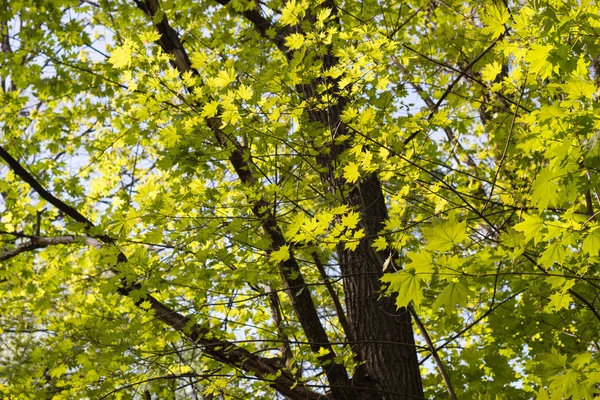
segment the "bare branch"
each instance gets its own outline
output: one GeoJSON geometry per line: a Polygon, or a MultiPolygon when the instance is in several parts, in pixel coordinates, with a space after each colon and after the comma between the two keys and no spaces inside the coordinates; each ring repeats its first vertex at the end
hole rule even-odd
{"type": "Polygon", "coordinates": [[[278,293],[277,291],[273,290],[269,287],[269,291],[268,295],[271,314],[278,333],[278,338],[280,341],[280,348],[281,356],[284,362],[284,364],[288,369],[292,369],[292,367],[298,367],[294,360],[290,345],[291,343],[287,335],[284,331],[284,324],[281,312],[281,306],[278,293]]]}
{"type": "Polygon", "coordinates": [[[454,390],[449,376],[442,361],[439,356],[437,351],[432,341],[431,340],[427,331],[421,320],[419,318],[413,306],[409,304],[408,308],[416,323],[422,336],[427,344],[432,356],[441,375],[451,400],[458,400],[458,399],[454,390]]]}
{"type": "Polygon", "coordinates": [[[72,236],[67,236],[46,237],[38,236],[30,237],[30,241],[14,248],[0,253],[0,261],[4,261],[14,257],[22,253],[37,249],[43,248],[55,245],[63,245],[77,243],[84,243],[93,247],[98,248],[102,248],[102,243],[96,239],[85,236],[72,236]]]}
{"type": "Polygon", "coordinates": [[[312,252],[312,256],[316,266],[327,290],[332,298],[338,319],[344,331],[344,333],[348,341],[352,343],[355,342],[355,339],[350,326],[347,319],[345,311],[334,288],[332,284],[332,279],[328,276],[320,259],[316,252],[312,252]]]}

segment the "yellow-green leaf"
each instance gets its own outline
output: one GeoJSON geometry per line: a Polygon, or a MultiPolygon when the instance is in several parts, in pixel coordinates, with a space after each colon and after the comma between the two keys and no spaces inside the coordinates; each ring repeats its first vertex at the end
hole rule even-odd
{"type": "Polygon", "coordinates": [[[428,242],[426,249],[431,250],[446,251],[451,249],[454,245],[458,244],[469,237],[466,231],[466,221],[459,222],[453,219],[449,220],[435,225],[431,228],[425,228],[423,233],[428,242]]]}
{"type": "Polygon", "coordinates": [[[295,50],[301,48],[304,43],[305,38],[303,34],[297,33],[292,33],[286,37],[285,42],[286,46],[292,50],[295,50]]]}
{"type": "Polygon", "coordinates": [[[287,261],[290,257],[290,246],[288,245],[283,245],[277,250],[272,252],[270,256],[271,260],[278,263],[281,262],[287,261]]]}
{"type": "Polygon", "coordinates": [[[65,374],[67,370],[67,365],[63,364],[60,364],[54,368],[50,370],[49,375],[54,378],[57,378],[65,374]]]}
{"type": "Polygon", "coordinates": [[[431,253],[425,250],[420,251],[422,252],[417,253],[413,252],[408,252],[407,257],[412,261],[406,265],[406,268],[414,270],[415,275],[419,276],[423,280],[431,280],[433,272],[434,272],[433,257],[431,253]]]}
{"type": "Polygon", "coordinates": [[[350,212],[342,217],[342,226],[343,226],[349,229],[354,229],[357,225],[360,219],[360,213],[352,211],[350,211],[350,212]]]}
{"type": "Polygon", "coordinates": [[[550,204],[555,204],[559,197],[559,187],[554,174],[549,169],[545,169],[537,175],[535,182],[532,185],[532,192],[531,199],[538,208],[540,212],[545,210],[550,204]]]}
{"type": "Polygon", "coordinates": [[[559,242],[554,242],[547,246],[546,250],[544,250],[538,260],[540,264],[546,268],[550,268],[556,263],[561,264],[564,262],[566,254],[565,253],[565,247],[559,242]]]}
{"type": "Polygon", "coordinates": [[[308,7],[308,2],[304,1],[288,0],[285,4],[281,12],[280,22],[285,25],[296,25],[300,20],[300,18],[304,16],[305,12],[308,7]]]}
{"type": "Polygon", "coordinates": [[[403,271],[402,271],[391,274],[385,274],[381,279],[384,283],[389,283],[388,292],[397,293],[396,302],[398,308],[405,307],[411,302],[418,306],[422,300],[423,296],[419,278],[414,275],[403,271]]]}
{"type": "Polygon", "coordinates": [[[600,255],[600,228],[596,228],[588,234],[588,236],[584,239],[583,244],[583,249],[588,255],[593,257],[600,255]]]}
{"type": "Polygon", "coordinates": [[[132,56],[132,50],[128,42],[124,42],[126,43],[122,46],[118,47],[114,49],[108,61],[116,68],[122,69],[127,67],[131,64],[132,56]]]}
{"type": "Polygon", "coordinates": [[[465,307],[471,292],[466,284],[462,282],[452,282],[447,285],[437,297],[433,305],[434,308],[438,308],[443,307],[449,315],[457,305],[465,307]]]}
{"type": "Polygon", "coordinates": [[[502,65],[498,62],[497,61],[493,61],[493,62],[485,66],[483,70],[482,71],[482,78],[485,80],[491,81],[495,80],[496,76],[501,73],[502,69],[502,65]]]}
{"type": "Polygon", "coordinates": [[[360,174],[358,165],[354,162],[350,162],[347,166],[344,167],[344,171],[343,175],[346,180],[350,183],[355,183],[360,178],[360,174]]]}
{"type": "Polygon", "coordinates": [[[542,388],[541,387],[536,396],[536,400],[550,400],[549,396],[546,390],[542,388]]]}
{"type": "Polygon", "coordinates": [[[235,81],[235,71],[231,68],[230,68],[223,70],[219,71],[217,77],[212,79],[212,85],[218,88],[224,87],[230,84],[235,81]]]}
{"type": "Polygon", "coordinates": [[[252,98],[253,92],[252,88],[243,84],[242,83],[238,89],[238,96],[243,100],[249,100],[252,98]]]}
{"type": "Polygon", "coordinates": [[[568,308],[568,307],[572,300],[571,296],[567,293],[557,292],[549,296],[550,301],[547,307],[547,311],[558,311],[562,309],[568,308]]]}
{"type": "Polygon", "coordinates": [[[527,240],[536,239],[541,238],[541,232],[544,226],[544,221],[537,216],[533,215],[523,214],[523,221],[515,225],[514,227],[517,231],[522,232],[527,240]]]}
{"type": "Polygon", "coordinates": [[[553,49],[552,45],[533,44],[530,49],[527,53],[525,59],[529,64],[530,72],[534,74],[539,74],[542,78],[546,78],[550,76],[552,72],[552,66],[548,59],[550,53],[553,49]]]}
{"type": "Polygon", "coordinates": [[[482,30],[481,28],[482,33],[490,33],[493,39],[499,36],[503,33],[505,29],[504,25],[510,20],[510,16],[506,8],[507,7],[492,5],[487,8],[485,12],[482,16],[482,21],[485,26],[482,30]]]}
{"type": "Polygon", "coordinates": [[[372,245],[377,251],[381,251],[386,249],[388,245],[385,236],[380,236],[375,240],[373,241],[372,245]]]}
{"type": "Polygon", "coordinates": [[[596,88],[594,84],[589,81],[583,79],[579,77],[572,77],[566,84],[562,85],[563,90],[567,93],[569,98],[576,100],[581,98],[586,99],[592,99],[596,92],[596,88]]]}

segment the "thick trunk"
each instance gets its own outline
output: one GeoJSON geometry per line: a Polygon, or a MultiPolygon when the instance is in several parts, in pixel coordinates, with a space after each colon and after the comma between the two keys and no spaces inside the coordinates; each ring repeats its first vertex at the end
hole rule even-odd
{"type": "MultiPolygon", "coordinates": [[[[345,250],[341,244],[338,250],[340,265],[342,270],[348,321],[356,343],[353,347],[359,361],[363,362],[352,378],[352,385],[354,389],[353,399],[382,399],[391,400],[424,398],[410,314],[405,308],[397,310],[394,299],[383,295],[381,281],[383,262],[387,255],[377,253],[371,246],[370,238],[380,232],[388,215],[380,181],[374,174],[364,178],[345,198],[347,204],[360,210],[361,214],[361,227],[365,229],[366,236],[355,251],[345,250]]],[[[348,142],[330,145],[329,152],[322,153],[316,160],[326,169],[320,176],[332,194],[345,186],[344,180],[334,177],[338,156],[348,148],[348,142]]],[[[341,135],[346,133],[346,128],[339,118],[347,100],[341,98],[338,103],[325,110],[309,110],[309,119],[329,127],[330,131],[341,135]]],[[[303,87],[305,95],[308,99],[312,94],[310,88],[303,87]]],[[[334,64],[332,60],[328,58],[329,64],[334,64]]]]}
{"type": "MultiPolygon", "coordinates": [[[[394,299],[381,295],[381,280],[384,255],[378,254],[371,246],[369,240],[364,239],[354,252],[340,249],[339,253],[344,279],[344,288],[348,319],[356,341],[354,350],[365,364],[353,376],[353,386],[366,388],[364,391],[357,388],[356,399],[405,399],[424,398],[410,315],[407,309],[396,310],[394,299]]],[[[358,187],[352,191],[348,199],[352,206],[360,207],[362,216],[362,225],[368,237],[380,231],[387,216],[387,211],[379,180],[374,174],[364,179],[358,187]]]]}

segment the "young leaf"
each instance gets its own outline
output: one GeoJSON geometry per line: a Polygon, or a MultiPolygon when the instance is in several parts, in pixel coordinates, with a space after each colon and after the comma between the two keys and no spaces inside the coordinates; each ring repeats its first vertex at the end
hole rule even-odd
{"type": "Polygon", "coordinates": [[[496,76],[502,72],[502,65],[496,61],[493,61],[493,62],[487,65],[486,66],[482,71],[482,78],[485,80],[491,81],[495,80],[496,76]]]}
{"type": "Polygon", "coordinates": [[[537,216],[533,215],[523,214],[523,221],[515,225],[514,228],[518,231],[522,232],[527,240],[535,239],[536,243],[540,237],[541,239],[541,231],[544,226],[544,221],[537,216]]]}
{"type": "Polygon", "coordinates": [[[433,257],[431,253],[425,250],[423,250],[418,253],[411,252],[407,253],[407,257],[412,261],[405,266],[407,270],[413,269],[414,274],[420,277],[420,279],[428,281],[431,280],[433,272],[434,272],[433,257]]]}
{"type": "Polygon", "coordinates": [[[482,21],[485,26],[481,31],[483,33],[489,33],[493,40],[499,36],[504,32],[505,28],[504,24],[508,22],[510,18],[510,15],[505,7],[501,5],[492,5],[487,7],[484,14],[482,16],[482,21]]]}
{"type": "Polygon", "coordinates": [[[278,250],[271,252],[270,259],[275,262],[277,263],[287,261],[290,257],[290,246],[288,245],[282,245],[278,250]]]}
{"type": "Polygon", "coordinates": [[[358,166],[355,162],[352,162],[348,164],[348,165],[344,167],[344,171],[343,176],[349,183],[353,183],[357,182],[360,177],[359,167],[358,166]]]}
{"type": "Polygon", "coordinates": [[[462,282],[452,282],[447,285],[437,297],[433,305],[434,308],[438,308],[443,307],[448,314],[452,313],[457,305],[464,307],[466,306],[471,292],[466,284],[462,282]]]}
{"type": "Polygon", "coordinates": [[[420,280],[417,276],[403,271],[402,271],[390,274],[385,274],[381,279],[382,282],[389,283],[388,292],[396,294],[396,304],[398,308],[405,307],[412,302],[416,305],[420,303],[423,297],[420,280]]]}
{"type": "Polygon", "coordinates": [[[424,236],[428,243],[426,247],[429,250],[446,251],[451,249],[465,240],[469,236],[466,230],[466,221],[459,222],[451,218],[450,220],[437,224],[430,228],[424,229],[424,236]]]}
{"type": "Polygon", "coordinates": [[[534,204],[536,204],[540,212],[544,211],[550,204],[555,205],[559,198],[559,186],[555,175],[549,169],[544,169],[538,175],[532,186],[532,193],[531,197],[534,204]]]}
{"type": "Polygon", "coordinates": [[[302,47],[304,43],[305,38],[304,35],[297,33],[292,33],[286,37],[285,42],[286,46],[292,50],[296,50],[302,47]]]}
{"type": "Polygon", "coordinates": [[[568,308],[570,303],[572,302],[572,298],[570,294],[561,292],[557,292],[549,296],[550,301],[546,309],[551,312],[556,311],[560,311],[560,310],[568,308]]]}
{"type": "Polygon", "coordinates": [[[595,257],[600,255],[600,228],[596,228],[589,233],[583,242],[583,250],[590,256],[595,257]]]}

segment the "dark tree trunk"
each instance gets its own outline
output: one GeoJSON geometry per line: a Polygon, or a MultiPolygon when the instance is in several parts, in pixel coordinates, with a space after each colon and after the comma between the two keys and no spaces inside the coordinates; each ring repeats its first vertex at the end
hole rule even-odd
{"type": "MultiPolygon", "coordinates": [[[[382,285],[381,281],[383,264],[388,255],[376,252],[371,245],[371,238],[381,231],[388,216],[387,208],[379,179],[373,174],[363,178],[345,197],[345,202],[361,213],[361,227],[365,229],[366,236],[354,251],[345,250],[343,244],[338,247],[339,261],[343,276],[344,292],[348,320],[355,342],[353,349],[359,361],[364,362],[353,375],[352,382],[354,389],[353,399],[394,400],[424,398],[410,314],[405,308],[397,310],[394,299],[382,294],[382,285]]],[[[348,185],[340,178],[336,178],[335,173],[338,157],[350,146],[347,142],[336,144],[331,143],[327,151],[320,154],[316,159],[324,169],[321,178],[332,194],[348,191],[348,185]]],[[[339,119],[347,100],[339,97],[338,103],[323,110],[309,110],[308,114],[310,122],[318,122],[340,135],[351,133],[339,119]]],[[[301,87],[304,97],[308,99],[312,96],[312,88],[316,85],[301,87]]],[[[326,66],[330,67],[336,63],[335,57],[325,56],[326,66]]]]}
{"type": "MultiPolygon", "coordinates": [[[[397,310],[394,299],[382,295],[380,279],[382,275],[383,262],[387,255],[377,253],[371,246],[370,240],[364,238],[355,251],[340,249],[339,254],[344,280],[345,299],[349,321],[356,343],[354,350],[365,364],[354,374],[352,385],[378,391],[357,390],[356,399],[405,399],[424,398],[410,315],[405,308],[397,310]]],[[[365,229],[366,237],[376,234],[381,230],[388,215],[379,180],[374,174],[364,179],[350,194],[348,200],[351,205],[360,209],[362,217],[361,227],[365,229]]]]}

